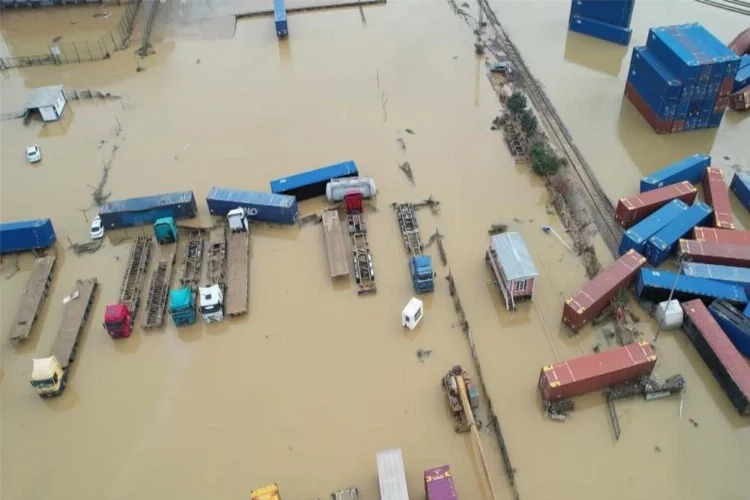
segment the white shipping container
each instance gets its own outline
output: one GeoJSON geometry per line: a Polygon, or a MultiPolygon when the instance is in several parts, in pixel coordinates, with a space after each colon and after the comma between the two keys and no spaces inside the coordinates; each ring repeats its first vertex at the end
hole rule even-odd
{"type": "Polygon", "coordinates": [[[343,201],[344,195],[357,192],[362,194],[363,198],[373,198],[376,194],[376,187],[374,179],[370,177],[352,177],[348,178],[340,178],[332,179],[326,186],[326,195],[329,202],[343,201]]]}
{"type": "Polygon", "coordinates": [[[409,500],[401,449],[391,449],[377,452],[376,457],[380,490],[380,496],[381,500],[409,500]]]}

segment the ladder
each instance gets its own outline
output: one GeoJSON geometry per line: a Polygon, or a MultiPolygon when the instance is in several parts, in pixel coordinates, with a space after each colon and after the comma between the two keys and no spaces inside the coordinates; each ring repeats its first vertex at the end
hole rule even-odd
{"type": "Polygon", "coordinates": [[[359,295],[376,292],[374,270],[372,258],[366,233],[356,233],[351,236],[352,242],[353,262],[356,282],[359,288],[358,293],[359,295]]]}

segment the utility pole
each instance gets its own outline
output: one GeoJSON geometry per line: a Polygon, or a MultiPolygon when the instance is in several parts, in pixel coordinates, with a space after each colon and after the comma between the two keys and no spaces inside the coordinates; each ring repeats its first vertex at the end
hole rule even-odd
{"type": "MultiPolygon", "coordinates": [[[[668,299],[665,306],[665,313],[671,301],[677,285],[678,281],[683,269],[684,265],[690,262],[690,258],[688,256],[680,255],[677,259],[678,269],[676,277],[671,289],[668,299]]],[[[661,326],[658,324],[658,328],[653,340],[655,344],[661,331],[661,326]]],[[[657,305],[658,310],[659,305],[657,305]]]]}

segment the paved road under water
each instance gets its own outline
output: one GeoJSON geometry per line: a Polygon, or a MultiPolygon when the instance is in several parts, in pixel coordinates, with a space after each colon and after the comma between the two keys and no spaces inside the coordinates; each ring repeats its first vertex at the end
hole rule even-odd
{"type": "MultiPolygon", "coordinates": [[[[539,226],[561,227],[557,217],[548,213],[546,191],[526,167],[514,165],[499,134],[489,129],[498,107],[482,62],[474,57],[472,32],[444,1],[401,2],[365,9],[366,25],[357,9],[290,16],[291,39],[278,43],[270,19],[240,21],[232,38],[155,28],[156,53],[144,60],[138,73],[131,50],[99,63],[8,71],[1,82],[3,112],[19,110],[32,87],[56,83],[122,94],[123,101],[70,102],[62,122],[44,126],[7,121],[0,124],[0,214],[3,220],[52,216],[58,235],[59,264],[51,294],[30,340],[16,351],[3,340],[1,356],[1,496],[8,499],[247,498],[251,488],[278,481],[285,499],[324,498],[334,489],[357,484],[364,498],[378,498],[374,452],[391,447],[403,448],[411,497],[422,498],[421,473],[426,468],[450,462],[460,498],[487,498],[468,435],[454,433],[439,379],[455,363],[471,366],[436,252],[437,290],[426,301],[426,316],[417,332],[404,334],[398,313],[412,295],[404,252],[390,202],[420,200],[432,194],[442,202],[440,214],[418,213],[424,238],[439,227],[478,347],[486,382],[504,430],[522,498],[625,498],[742,499],[747,492],[744,464],[750,450],[750,429],[736,414],[681,330],[660,335],[658,374],[682,373],[689,382],[682,419],[677,398],[646,403],[635,399],[618,405],[623,436],[615,443],[601,396],[582,398],[570,421],[563,424],[548,421],[541,410],[535,384],[541,365],[590,352],[601,336],[587,328],[574,339],[558,323],[563,299],[586,280],[582,265],[539,226]],[[378,212],[367,214],[378,284],[376,297],[357,298],[353,284],[330,283],[321,228],[256,228],[251,237],[250,314],[240,320],[176,331],[174,327],[113,342],[100,326],[104,308],[117,294],[129,246],[108,240],[98,253],[79,257],[66,250],[67,242],[87,240],[86,215],[93,217],[90,185],[98,184],[103,162],[113,160],[107,186],[114,199],[191,188],[200,201],[213,185],[264,190],[272,177],[351,158],[379,183],[378,212]],[[78,278],[94,275],[102,287],[65,395],[55,401],[41,401],[28,384],[33,356],[47,355],[59,323],[62,300],[78,278]],[[505,311],[483,259],[489,225],[504,222],[524,236],[541,274],[535,300],[512,314],[505,311]],[[44,161],[33,167],[24,162],[23,145],[41,145],[44,161]],[[408,159],[416,176],[413,187],[396,165],[408,159]],[[418,348],[434,351],[423,364],[416,357],[418,348]]],[[[698,149],[748,166],[748,123],[729,113],[719,131],[658,138],[621,98],[627,53],[565,32],[567,3],[496,3],[495,7],[613,200],[636,189],[639,176],[698,149]],[[602,73],[611,57],[621,63],[602,73]]],[[[647,26],[698,19],[727,42],[743,27],[741,18],[695,3],[640,3],[634,15],[634,41],[644,40],[647,26]]],[[[0,281],[0,313],[4,340],[32,261],[23,256],[18,274],[0,281]]],[[[492,435],[482,434],[499,498],[511,498],[492,435]]],[[[303,202],[304,214],[321,209],[322,201],[303,202]]],[[[2,276],[12,273],[13,259],[3,259],[2,276]]],[[[211,221],[201,201],[200,224],[211,221]]]]}

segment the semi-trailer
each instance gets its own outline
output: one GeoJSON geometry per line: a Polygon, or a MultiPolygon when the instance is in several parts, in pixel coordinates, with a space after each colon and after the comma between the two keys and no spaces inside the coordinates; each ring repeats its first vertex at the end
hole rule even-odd
{"type": "Polygon", "coordinates": [[[380,495],[381,500],[409,500],[405,473],[401,449],[391,449],[387,450],[376,452],[376,462],[377,466],[380,495]]]}
{"type": "Polygon", "coordinates": [[[713,208],[713,225],[717,228],[733,230],[735,228],[732,209],[730,203],[727,186],[724,180],[723,172],[720,168],[708,167],[703,181],[704,197],[707,204],[713,208]]]}
{"type": "Polygon", "coordinates": [[[17,308],[15,317],[11,326],[10,339],[14,345],[27,338],[30,334],[33,324],[40,312],[45,299],[48,294],[52,279],[52,273],[56,259],[53,255],[36,259],[17,308]]]}
{"type": "Polygon", "coordinates": [[[344,197],[344,202],[346,211],[352,250],[352,255],[355,279],[358,287],[358,295],[374,294],[377,290],[375,280],[374,266],[369,244],[366,224],[364,218],[364,212],[362,195],[359,193],[352,193],[344,197]]]}
{"type": "Polygon", "coordinates": [[[719,299],[712,302],[708,307],[709,311],[732,343],[740,353],[749,358],[750,358],[750,318],[744,315],[743,312],[730,303],[723,300],[719,299]]]}
{"type": "Polygon", "coordinates": [[[645,247],[645,255],[649,262],[654,265],[658,265],[665,261],[673,252],[679,241],[692,231],[695,226],[702,225],[708,220],[713,210],[703,202],[697,202],[682,213],[669,224],[650,237],[645,247]]]}
{"type": "Polygon", "coordinates": [[[335,278],[349,274],[348,256],[344,241],[338,210],[333,209],[323,211],[322,216],[322,224],[327,256],[331,278],[335,278]]]}
{"type": "Polygon", "coordinates": [[[711,157],[704,154],[697,153],[689,156],[675,163],[661,169],[641,179],[640,184],[640,189],[641,193],[656,189],[664,186],[684,181],[692,183],[701,183],[705,175],[706,170],[711,163],[711,157]]]}
{"type": "Polygon", "coordinates": [[[197,214],[197,205],[193,191],[169,193],[119,200],[105,203],[100,208],[99,216],[105,229],[118,229],[143,225],[153,224],[159,219],[170,217],[177,220],[194,218],[197,214]]]}
{"type": "Polygon", "coordinates": [[[249,225],[245,208],[238,208],[229,212],[227,219],[229,225],[226,285],[224,293],[224,312],[231,317],[243,315],[248,311],[249,285],[249,225]]]}
{"type": "Polygon", "coordinates": [[[289,224],[296,223],[299,215],[296,197],[286,195],[226,188],[213,187],[205,199],[211,215],[225,217],[233,210],[237,208],[244,208],[248,218],[252,220],[272,223],[289,224]]]}
{"type": "Polygon", "coordinates": [[[204,242],[203,231],[199,229],[188,229],[183,250],[183,258],[180,267],[180,288],[170,290],[168,306],[169,312],[177,328],[194,324],[196,320],[196,294],[201,276],[201,271],[203,256],[203,248],[204,242]]]}
{"type": "Polygon", "coordinates": [[[63,393],[66,387],[69,373],[69,365],[75,360],[78,346],[94,301],[97,282],[96,277],[77,281],[74,289],[64,302],[61,325],[49,356],[44,358],[34,358],[32,367],[31,384],[42,398],[57,396],[63,393]]]}
{"type": "Polygon", "coordinates": [[[644,375],[649,375],[657,363],[657,353],[646,340],[609,350],[590,354],[552,365],[544,366],[541,371],[538,382],[542,397],[545,401],[552,402],[579,396],[635,380],[644,375]]]}
{"type": "Polygon", "coordinates": [[[673,289],[672,300],[684,301],[699,298],[708,304],[715,299],[724,299],[734,304],[743,306],[749,301],[744,287],[714,280],[682,275],[677,280],[677,274],[671,271],[642,268],[639,273],[635,286],[636,295],[642,300],[657,303],[668,300],[673,289]]]}
{"type": "Polygon", "coordinates": [[[688,209],[688,205],[679,199],[675,199],[660,208],[655,212],[639,222],[624,233],[617,254],[622,255],[632,249],[643,255],[646,243],[650,237],[677,218],[680,214],[688,209]]]}
{"type": "Polygon", "coordinates": [[[224,225],[218,225],[211,229],[209,236],[207,277],[209,285],[199,288],[201,317],[205,323],[221,322],[224,317],[224,293],[226,282],[226,259],[227,255],[226,234],[226,229],[224,225]]]}
{"type": "Polygon", "coordinates": [[[332,179],[348,177],[356,177],[359,173],[355,162],[350,160],[324,167],[272,180],[270,186],[272,193],[294,196],[299,201],[325,195],[327,185],[332,179]]]}
{"type": "Polygon", "coordinates": [[[692,343],[735,408],[741,416],[750,416],[750,367],[702,302],[698,299],[682,303],[684,313],[683,328],[692,343]]]}
{"type": "Polygon", "coordinates": [[[431,256],[424,254],[424,248],[421,238],[415,210],[413,205],[409,203],[404,203],[395,205],[397,220],[402,237],[403,243],[408,255],[410,272],[414,291],[418,294],[430,293],[434,291],[434,275],[432,265],[431,256]]]}
{"type": "Polygon", "coordinates": [[[674,200],[679,200],[688,205],[694,203],[697,193],[697,189],[687,181],[684,181],[679,183],[666,186],[636,195],[620,198],[616,209],[615,218],[624,228],[628,228],[649,216],[660,208],[668,204],[674,200]]]}
{"type": "Polygon", "coordinates": [[[55,244],[56,240],[56,235],[51,220],[47,219],[39,219],[0,223],[0,254],[15,253],[29,251],[36,251],[45,249],[55,244]]]}
{"type": "Polygon", "coordinates": [[[112,338],[123,337],[130,337],[140,302],[141,288],[149,266],[153,243],[150,237],[140,236],[134,241],[129,254],[126,270],[122,281],[117,300],[114,304],[108,305],[105,310],[104,327],[112,338]]]}
{"type": "Polygon", "coordinates": [[[700,263],[717,264],[731,266],[750,267],[750,246],[724,243],[701,242],[701,241],[681,239],[679,242],[678,255],[682,257],[688,257],[691,261],[700,263]]]}
{"type": "Polygon", "coordinates": [[[169,296],[171,278],[176,256],[179,233],[175,220],[171,217],[156,219],[153,227],[156,240],[158,244],[159,253],[155,268],[152,273],[146,305],[146,317],[142,326],[146,330],[162,327],[169,296]]]}

